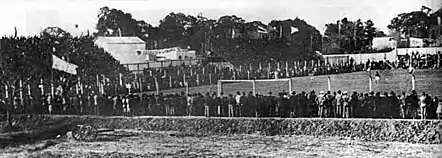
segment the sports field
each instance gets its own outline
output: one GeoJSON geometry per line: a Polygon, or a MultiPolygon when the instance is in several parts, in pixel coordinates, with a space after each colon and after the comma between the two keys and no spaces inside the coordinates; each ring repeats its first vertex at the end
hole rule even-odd
{"type": "Polygon", "coordinates": [[[95,142],[82,142],[74,140],[68,136],[60,139],[43,141],[18,147],[11,147],[4,149],[4,152],[0,152],[0,157],[73,157],[77,158],[88,157],[118,157],[122,158],[129,157],[436,157],[442,154],[439,144],[417,144],[390,142],[369,142],[348,138],[331,137],[299,136],[294,135],[266,136],[255,134],[218,135],[204,136],[196,136],[182,135],[176,132],[131,130],[118,130],[114,132],[104,133],[95,142]]]}
{"type": "MultiPolygon", "coordinates": [[[[360,72],[320,76],[309,76],[292,78],[293,83],[292,90],[297,92],[314,90],[317,92],[321,90],[326,91],[328,87],[327,78],[329,76],[331,80],[331,90],[334,91],[342,90],[340,91],[359,92],[369,92],[369,72],[360,72]]],[[[405,92],[409,92],[412,90],[411,77],[407,70],[381,70],[383,71],[378,71],[381,77],[380,82],[376,83],[373,80],[372,89],[375,92],[389,92],[393,91],[397,93],[405,92]]],[[[416,80],[416,90],[420,95],[420,92],[425,92],[433,96],[442,96],[442,70],[431,70],[415,70],[414,73],[416,80]]],[[[279,82],[257,82],[256,87],[256,92],[260,94],[266,94],[269,92],[276,94],[284,90],[288,91],[288,82],[277,81],[279,82]]],[[[236,91],[245,92],[247,93],[252,91],[252,83],[231,83],[229,84],[223,84],[223,92],[228,94],[229,93],[236,94],[236,91]]],[[[196,93],[217,92],[217,85],[207,85],[209,86],[191,87],[189,89],[189,93],[196,93]]],[[[178,89],[163,90],[164,93],[178,93],[185,90],[183,87],[178,89]]],[[[374,77],[376,70],[373,70],[370,74],[374,77]]]]}

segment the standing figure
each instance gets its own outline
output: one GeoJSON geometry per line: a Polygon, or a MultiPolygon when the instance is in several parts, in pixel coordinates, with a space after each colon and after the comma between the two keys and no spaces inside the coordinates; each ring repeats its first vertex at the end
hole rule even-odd
{"type": "Polygon", "coordinates": [[[406,93],[404,92],[402,92],[402,95],[399,95],[398,99],[399,97],[400,107],[400,112],[401,112],[400,114],[402,119],[405,119],[407,116],[407,110],[406,97],[406,93]]]}
{"type": "Polygon", "coordinates": [[[342,94],[340,90],[338,90],[337,94],[335,96],[335,103],[336,107],[335,114],[336,117],[342,117],[342,94]]]}
{"type": "Polygon", "coordinates": [[[442,117],[442,102],[439,102],[441,101],[437,98],[439,97],[435,97],[434,102],[437,106],[436,115],[437,113],[437,119],[439,119],[439,121],[442,117]]]}
{"type": "Polygon", "coordinates": [[[424,91],[423,93],[422,91],[422,95],[419,98],[420,109],[421,119],[426,119],[427,113],[427,100],[428,102],[427,96],[424,91]]]}
{"type": "Polygon", "coordinates": [[[123,97],[122,101],[123,105],[122,104],[123,108],[123,111],[127,117],[128,115],[129,117],[130,111],[129,96],[127,95],[123,97]]]}
{"type": "Polygon", "coordinates": [[[48,93],[46,99],[46,103],[48,110],[49,114],[52,115],[54,108],[53,110],[52,97],[50,93],[48,93]]]}
{"type": "Polygon", "coordinates": [[[350,118],[350,98],[351,100],[350,96],[349,96],[347,91],[344,91],[342,97],[343,114],[343,116],[341,117],[346,118],[350,118]]]}
{"type": "Polygon", "coordinates": [[[319,109],[318,111],[318,115],[320,118],[325,117],[326,117],[325,111],[326,97],[323,91],[320,91],[319,94],[316,99],[317,104],[319,109]]]}
{"type": "Polygon", "coordinates": [[[232,94],[229,94],[228,99],[228,117],[234,117],[234,106],[236,103],[235,99],[232,94]]]}
{"type": "Polygon", "coordinates": [[[210,117],[210,107],[213,103],[212,102],[212,98],[210,96],[209,92],[207,92],[204,99],[204,116],[206,117],[210,117]]]}

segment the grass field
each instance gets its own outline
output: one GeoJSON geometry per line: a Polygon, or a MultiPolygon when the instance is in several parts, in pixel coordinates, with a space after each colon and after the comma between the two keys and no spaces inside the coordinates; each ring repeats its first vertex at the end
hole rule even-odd
{"type": "MultiPolygon", "coordinates": [[[[373,83],[372,89],[376,92],[389,92],[393,91],[397,93],[405,92],[409,93],[412,89],[411,82],[411,76],[407,70],[385,70],[379,71],[381,78],[379,83],[373,83]]],[[[333,75],[329,75],[331,79],[331,90],[335,91],[339,90],[353,92],[353,91],[360,92],[369,92],[369,87],[368,72],[357,72],[351,73],[333,75]]],[[[416,90],[420,95],[420,92],[425,92],[433,96],[442,96],[442,70],[438,69],[439,70],[415,70],[416,84],[416,90]]],[[[307,76],[305,77],[300,77],[292,78],[293,83],[292,90],[297,92],[314,90],[318,92],[321,90],[327,91],[327,76],[307,76]]],[[[288,91],[288,82],[258,82],[256,85],[256,92],[260,94],[266,94],[269,92],[276,94],[284,90],[288,91]]],[[[228,84],[223,84],[223,92],[227,94],[229,93],[236,94],[236,91],[247,92],[252,91],[252,83],[232,83],[228,84]]],[[[208,86],[190,87],[189,89],[189,93],[200,93],[204,94],[207,92],[217,92],[217,85],[206,85],[208,86]]],[[[178,89],[163,90],[164,93],[178,93],[185,90],[183,87],[178,89]]],[[[375,70],[370,73],[374,76],[375,70]]]]}

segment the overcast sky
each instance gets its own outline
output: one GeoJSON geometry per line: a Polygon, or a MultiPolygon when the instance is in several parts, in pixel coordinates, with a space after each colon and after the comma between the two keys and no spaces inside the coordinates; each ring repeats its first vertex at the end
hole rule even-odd
{"type": "Polygon", "coordinates": [[[169,12],[181,12],[195,16],[201,13],[205,16],[213,19],[217,19],[221,16],[226,15],[236,15],[241,17],[248,21],[260,20],[266,23],[274,19],[284,20],[298,17],[305,20],[322,32],[325,28],[326,23],[335,22],[343,17],[348,17],[352,20],[360,19],[365,20],[372,19],[377,27],[382,30],[387,31],[386,27],[392,18],[401,13],[419,10],[424,5],[433,8],[440,8],[442,5],[442,0],[123,0],[16,0],[12,1],[0,1],[0,36],[14,34],[14,26],[16,26],[18,31],[18,35],[35,35],[42,29],[49,26],[58,26],[76,35],[87,31],[94,32],[99,8],[105,6],[120,9],[127,13],[131,13],[135,19],[142,20],[157,26],[160,20],[166,16],[169,12]],[[79,28],[74,28],[74,24],[78,24],[79,28]]]}

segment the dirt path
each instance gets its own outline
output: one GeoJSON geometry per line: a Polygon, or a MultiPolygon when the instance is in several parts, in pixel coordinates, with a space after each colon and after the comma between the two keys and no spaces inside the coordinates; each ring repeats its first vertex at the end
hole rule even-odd
{"type": "Polygon", "coordinates": [[[417,157],[438,157],[442,156],[442,145],[432,145],[384,142],[368,142],[356,140],[328,137],[298,136],[264,136],[256,134],[242,135],[218,136],[194,136],[173,132],[159,132],[128,130],[118,130],[114,132],[104,133],[94,142],[79,142],[67,137],[56,140],[46,141],[33,144],[7,148],[0,152],[0,157],[144,157],[148,156],[163,157],[238,157],[256,156],[269,157],[285,157],[289,156],[306,157],[417,157]]]}

